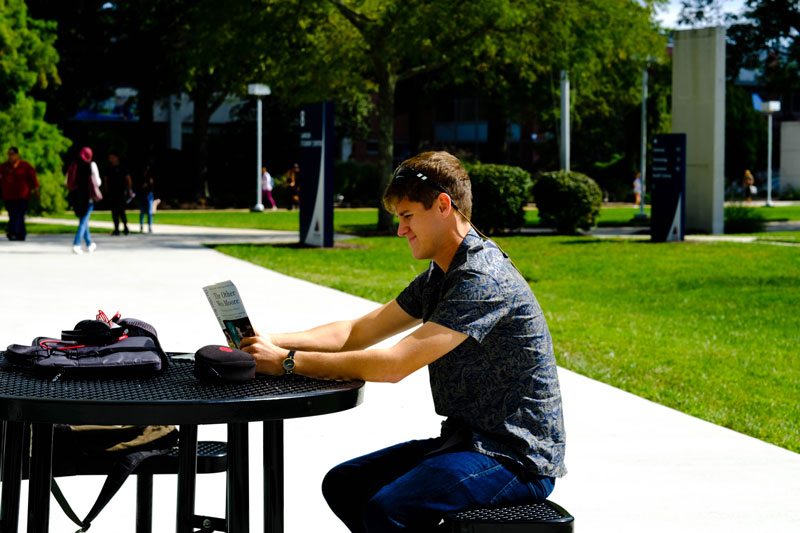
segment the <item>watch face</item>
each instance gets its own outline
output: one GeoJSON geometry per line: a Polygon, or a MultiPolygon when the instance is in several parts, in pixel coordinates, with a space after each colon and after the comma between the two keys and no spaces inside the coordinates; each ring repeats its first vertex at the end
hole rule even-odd
{"type": "Polygon", "coordinates": [[[290,372],[294,369],[295,365],[295,361],[292,359],[288,358],[283,361],[283,367],[286,372],[290,372]]]}

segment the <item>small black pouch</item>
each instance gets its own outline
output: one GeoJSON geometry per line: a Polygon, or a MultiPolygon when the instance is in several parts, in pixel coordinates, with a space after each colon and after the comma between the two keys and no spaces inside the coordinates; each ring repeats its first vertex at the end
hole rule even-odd
{"type": "Polygon", "coordinates": [[[195,353],[194,371],[197,378],[217,381],[221,380],[242,382],[252,380],[255,375],[256,361],[250,354],[238,349],[217,345],[209,345],[201,348],[195,353]]]}

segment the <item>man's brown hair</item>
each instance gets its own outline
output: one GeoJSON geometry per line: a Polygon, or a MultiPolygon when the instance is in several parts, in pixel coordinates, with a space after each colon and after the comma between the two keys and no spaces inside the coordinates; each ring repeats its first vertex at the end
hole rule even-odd
{"type": "Polygon", "coordinates": [[[472,202],[471,183],[468,175],[458,158],[444,151],[423,152],[403,162],[395,171],[383,195],[383,205],[392,214],[398,202],[405,200],[422,203],[425,208],[429,210],[442,191],[449,195],[454,206],[467,218],[471,218],[472,202]]]}

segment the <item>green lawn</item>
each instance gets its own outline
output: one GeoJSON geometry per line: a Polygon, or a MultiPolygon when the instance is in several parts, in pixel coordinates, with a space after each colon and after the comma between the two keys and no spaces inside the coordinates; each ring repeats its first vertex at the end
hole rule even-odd
{"type": "MultiPolygon", "coordinates": [[[[598,218],[598,227],[628,226],[635,225],[641,225],[641,222],[634,222],[633,217],[640,212],[640,208],[636,208],[632,207],[603,207],[598,218]]],[[[540,221],[537,209],[532,208],[525,211],[525,227],[540,227],[540,221]]],[[[645,207],[645,214],[649,217],[651,213],[651,207],[645,207]]],[[[648,226],[648,223],[643,224],[648,226]]]]}
{"type": "MultiPolygon", "coordinates": [[[[796,402],[800,381],[797,348],[800,344],[800,253],[793,247],[732,243],[688,244],[653,244],[645,241],[603,240],[580,237],[515,237],[498,239],[531,284],[548,318],[560,365],[657,402],[800,453],[800,402],[796,402]]],[[[352,239],[334,249],[307,249],[290,246],[219,246],[220,251],[278,271],[380,302],[391,300],[426,263],[412,259],[404,239],[385,237],[352,239]]]]}
{"type": "MultiPolygon", "coordinates": [[[[53,224],[41,224],[26,222],[26,230],[29,235],[42,234],[58,234],[75,233],[77,229],[77,226],[72,226],[53,224]]],[[[5,234],[8,223],[0,220],[0,233],[5,234]]]]}
{"type": "MultiPolygon", "coordinates": [[[[173,224],[212,227],[245,228],[297,231],[299,227],[299,211],[266,211],[262,213],[255,213],[244,210],[161,210],[156,213],[154,221],[161,224],[173,224]]],[[[374,232],[378,216],[376,207],[362,209],[334,209],[334,231],[362,235],[374,232]]],[[[606,227],[634,225],[633,217],[640,209],[632,207],[603,207],[598,220],[598,227],[606,227]]],[[[800,220],[800,205],[768,208],[764,207],[754,208],[768,220],[800,220]]],[[[540,223],[537,209],[526,209],[525,216],[525,227],[538,227],[540,223]]],[[[95,211],[92,215],[92,220],[112,221],[110,211],[95,211]]],[[[135,228],[138,223],[138,211],[130,210],[128,214],[129,223],[135,228]]],[[[71,213],[56,215],[47,215],[53,217],[74,217],[71,213]]],[[[646,207],[645,213],[650,216],[650,208],[646,207]]]]}
{"type": "Polygon", "coordinates": [[[784,232],[769,232],[750,234],[750,235],[758,237],[759,241],[793,243],[800,243],[800,231],[790,232],[792,231],[786,231],[784,232]]]}
{"type": "MultiPolygon", "coordinates": [[[[212,227],[263,229],[297,231],[299,227],[299,211],[269,211],[258,213],[242,210],[160,210],[154,216],[153,223],[212,227]]],[[[105,221],[112,221],[111,211],[97,211],[92,214],[92,220],[105,221]]],[[[138,228],[139,220],[138,211],[128,211],[129,228],[138,228]]]]}

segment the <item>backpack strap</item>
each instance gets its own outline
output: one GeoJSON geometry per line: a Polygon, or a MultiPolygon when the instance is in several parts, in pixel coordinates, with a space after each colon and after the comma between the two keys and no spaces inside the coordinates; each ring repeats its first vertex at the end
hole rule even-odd
{"type": "Polygon", "coordinates": [[[52,478],[51,491],[65,514],[79,527],[78,533],[87,531],[91,527],[91,523],[111,500],[132,472],[147,458],[168,453],[169,449],[149,450],[137,451],[126,454],[115,462],[93,506],[85,518],[81,520],[70,506],[54,478],[52,478]]]}

